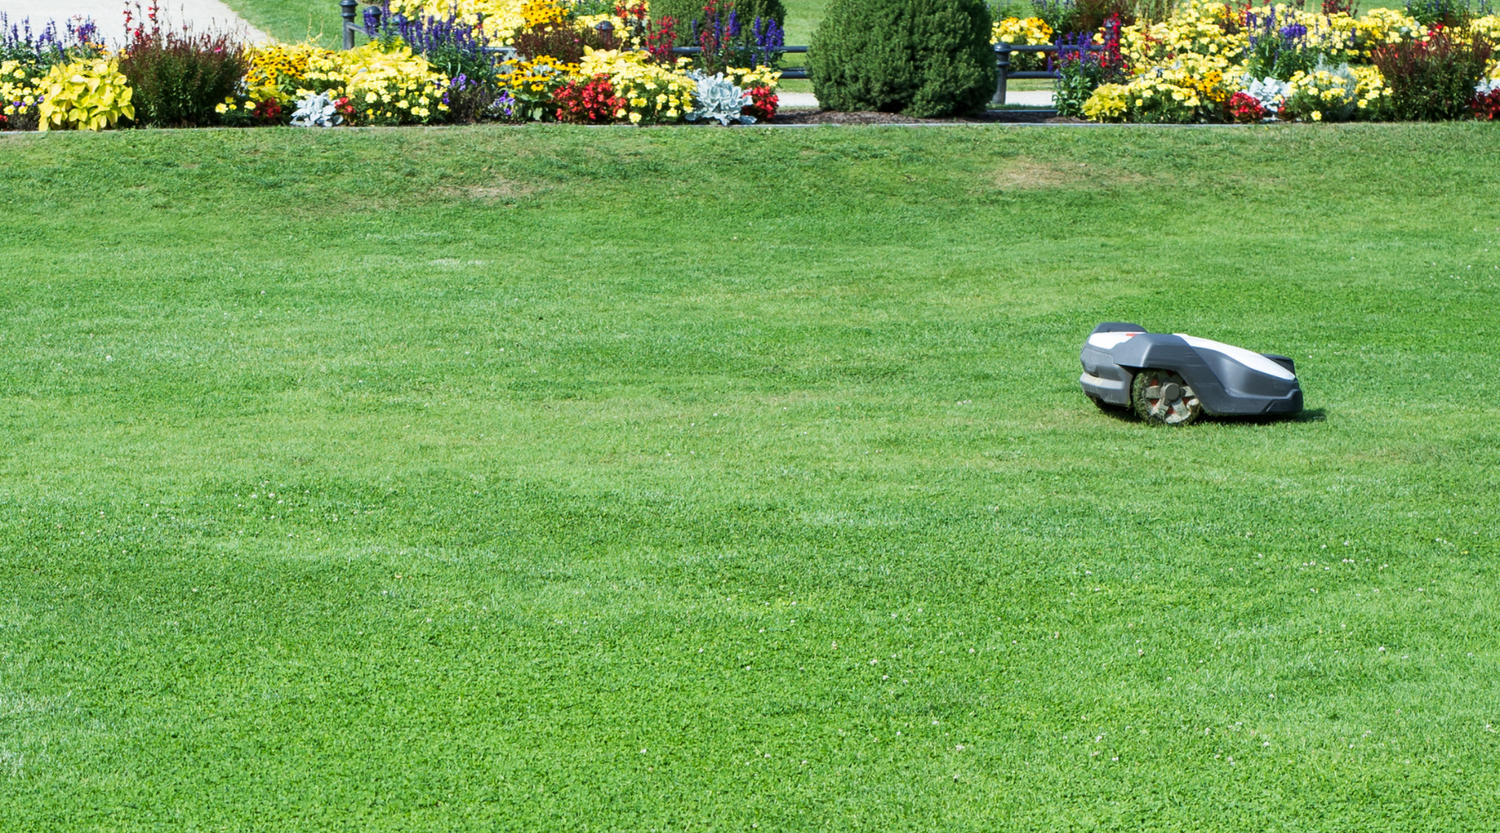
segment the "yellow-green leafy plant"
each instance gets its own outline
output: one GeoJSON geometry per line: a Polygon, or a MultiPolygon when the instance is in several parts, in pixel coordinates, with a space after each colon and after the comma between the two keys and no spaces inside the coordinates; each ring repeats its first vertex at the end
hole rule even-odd
{"type": "Polygon", "coordinates": [[[1120,84],[1103,84],[1097,88],[1085,102],[1082,109],[1085,118],[1097,122],[1120,122],[1126,120],[1129,109],[1129,86],[1120,84]]]}
{"type": "Polygon", "coordinates": [[[132,103],[133,92],[115,59],[91,59],[53,67],[39,84],[44,97],[39,109],[39,129],[45,131],[52,128],[98,130],[113,126],[122,118],[134,118],[135,109],[132,103]]]}

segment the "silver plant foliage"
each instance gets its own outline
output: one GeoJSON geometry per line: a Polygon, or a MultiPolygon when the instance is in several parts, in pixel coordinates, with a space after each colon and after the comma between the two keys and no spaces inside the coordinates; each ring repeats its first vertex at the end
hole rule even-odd
{"type": "Polygon", "coordinates": [[[686,115],[687,121],[714,120],[725,126],[733,122],[744,124],[754,124],[755,118],[742,113],[742,108],[754,101],[750,95],[719,72],[711,76],[695,71],[689,75],[697,84],[694,109],[686,115]]]}
{"type": "Polygon", "coordinates": [[[326,93],[311,93],[298,103],[298,107],[291,118],[291,125],[305,127],[330,127],[342,124],[343,118],[337,111],[335,103],[326,93]]]}

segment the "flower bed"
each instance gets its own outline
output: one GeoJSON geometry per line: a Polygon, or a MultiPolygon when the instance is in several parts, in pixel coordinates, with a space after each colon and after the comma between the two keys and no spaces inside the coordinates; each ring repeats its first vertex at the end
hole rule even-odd
{"type": "Polygon", "coordinates": [[[46,27],[37,36],[21,26],[0,33],[0,130],[101,129],[134,125],[320,126],[461,123],[480,121],[558,121],[588,124],[750,123],[775,116],[778,100],[780,29],[773,21],[741,21],[730,6],[708,0],[698,56],[673,56],[673,20],[651,21],[645,2],[607,6],[596,0],[390,0],[366,11],[367,45],[340,52],[309,44],[240,44],[170,26],[154,5],[127,12],[128,43],[116,53],[99,42],[93,26],[46,27]],[[201,102],[204,92],[181,79],[223,76],[232,67],[231,82],[201,102]],[[132,86],[130,72],[143,81],[132,86]]]}
{"type": "MultiPolygon", "coordinates": [[[[1445,4],[1442,19],[1422,20],[1402,10],[1376,8],[1354,17],[1332,0],[1317,12],[1281,4],[1259,7],[1187,0],[1163,22],[1123,21],[1115,14],[1099,30],[1081,33],[1081,41],[1103,47],[1097,51],[1080,50],[1080,33],[1057,33],[1058,113],[1106,122],[1203,123],[1275,120],[1326,121],[1460,118],[1493,119],[1500,65],[1495,59],[1500,36],[1500,17],[1473,15],[1445,4]]],[[[1039,22],[1016,17],[995,24],[996,41],[1034,43],[1039,22]]],[[[1038,0],[1038,9],[1055,7],[1053,0],[1038,0]]]]}

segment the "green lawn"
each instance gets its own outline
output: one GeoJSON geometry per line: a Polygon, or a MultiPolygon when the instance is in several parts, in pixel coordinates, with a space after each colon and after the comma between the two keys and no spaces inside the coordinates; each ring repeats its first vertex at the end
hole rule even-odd
{"type": "Polygon", "coordinates": [[[226,0],[226,4],[253,25],[275,38],[287,42],[315,41],[336,49],[341,42],[341,9],[337,0],[226,0]]]}
{"type": "Polygon", "coordinates": [[[0,830],[815,830],[1486,830],[1500,817],[1499,383],[1493,365],[1500,262],[1500,129],[1472,124],[1255,129],[1029,128],[202,130],[0,136],[0,814],[0,830]],[[1077,388],[1079,346],[1102,319],[1198,334],[1296,358],[1310,408],[1300,420],[1158,429],[1096,411],[1077,388]]]}

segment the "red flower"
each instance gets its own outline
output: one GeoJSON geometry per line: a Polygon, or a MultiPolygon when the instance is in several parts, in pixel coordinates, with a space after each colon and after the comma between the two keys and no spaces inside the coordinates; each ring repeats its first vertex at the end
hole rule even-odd
{"type": "Polygon", "coordinates": [[[778,108],[779,98],[769,87],[760,86],[749,89],[752,103],[742,107],[742,113],[760,120],[769,120],[774,118],[778,108]]]}
{"type": "Polygon", "coordinates": [[[1233,120],[1238,123],[1254,123],[1263,120],[1268,114],[1266,108],[1255,98],[1244,92],[1237,92],[1228,100],[1228,107],[1233,120]]]}
{"type": "Polygon", "coordinates": [[[1500,120],[1500,90],[1496,90],[1483,95],[1476,95],[1471,103],[1471,108],[1476,119],[1490,121],[1500,120]]]}

